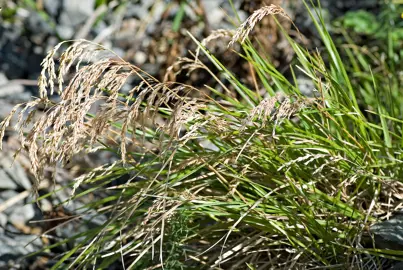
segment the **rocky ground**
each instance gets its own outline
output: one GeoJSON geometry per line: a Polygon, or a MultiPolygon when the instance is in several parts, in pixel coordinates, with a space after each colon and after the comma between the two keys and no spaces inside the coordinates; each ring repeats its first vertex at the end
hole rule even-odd
{"type": "MultiPolygon", "coordinates": [[[[233,28],[228,18],[234,14],[227,0],[197,0],[185,8],[185,15],[179,27],[175,26],[174,22],[180,8],[179,1],[104,1],[106,4],[96,6],[95,0],[44,0],[40,1],[4,1],[0,29],[0,119],[4,118],[15,104],[28,101],[31,97],[37,95],[36,80],[41,69],[40,64],[47,51],[63,40],[85,38],[102,44],[111,49],[126,60],[140,67],[154,76],[161,79],[167,67],[173,64],[178,56],[187,55],[188,50],[196,47],[183,29],[187,29],[200,40],[208,35],[212,30],[233,28]]],[[[0,154],[0,269],[45,269],[54,263],[58,250],[52,250],[54,257],[40,253],[26,259],[24,255],[41,250],[45,245],[69,236],[72,230],[85,230],[72,222],[63,227],[59,226],[62,222],[39,222],[43,219],[60,218],[65,222],[78,214],[81,205],[79,201],[71,202],[62,206],[57,206],[69,198],[69,189],[41,201],[39,205],[31,202],[36,198],[31,194],[34,179],[30,173],[30,164],[23,154],[13,163],[13,153],[20,146],[11,132],[7,136],[5,148],[0,154]]],[[[316,33],[309,33],[310,26],[304,12],[298,10],[302,7],[295,1],[273,1],[233,0],[241,18],[245,18],[265,1],[285,5],[298,26],[313,38],[316,33]]],[[[322,4],[330,16],[338,17],[348,10],[361,8],[377,9],[376,0],[366,1],[328,1],[322,0],[322,4]]],[[[74,178],[77,167],[72,166],[57,173],[55,182],[43,183],[39,196],[58,188],[74,178]]],[[[266,44],[277,58],[279,64],[285,59],[284,49],[279,46],[281,39],[266,44]]],[[[87,157],[84,161],[88,167],[104,162],[107,157],[87,157]]],[[[226,46],[217,45],[214,49],[225,57],[226,46]]],[[[102,222],[106,217],[99,217],[91,222],[102,222]]],[[[274,34],[262,31],[268,36],[274,34]]],[[[277,31],[271,27],[269,31],[277,31]]],[[[233,61],[232,66],[237,66],[233,61]]]]}

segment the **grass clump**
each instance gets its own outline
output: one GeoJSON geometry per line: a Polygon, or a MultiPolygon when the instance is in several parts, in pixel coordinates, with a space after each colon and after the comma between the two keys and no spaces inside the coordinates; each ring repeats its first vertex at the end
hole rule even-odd
{"type": "MultiPolygon", "coordinates": [[[[265,16],[276,14],[288,17],[280,7],[270,6],[256,11],[236,32],[215,32],[232,38],[230,44],[239,44],[239,51],[234,51],[246,60],[255,72],[258,86],[265,91],[254,91],[208,51],[208,41],[201,42],[194,40],[217,70],[211,70],[197,58],[180,60],[186,70],[205,69],[217,82],[217,88],[206,86],[208,92],[175,82],[160,82],[139,68],[124,61],[103,47],[84,40],[75,41],[60,55],[58,71],[54,59],[62,43],[50,52],[43,62],[43,71],[39,81],[40,97],[29,103],[18,106],[2,124],[3,133],[14,113],[19,114],[17,127],[22,141],[22,150],[28,151],[35,177],[41,182],[46,167],[66,163],[75,155],[85,152],[110,151],[121,158],[117,163],[106,164],[75,180],[71,200],[91,192],[103,195],[102,199],[87,204],[87,209],[96,209],[96,215],[108,216],[108,221],[72,237],[74,247],[63,254],[54,268],[70,267],[85,268],[95,265],[101,270],[118,261],[127,269],[161,268],[170,269],[280,269],[351,268],[382,267],[381,257],[398,259],[403,257],[402,251],[376,249],[369,227],[400,207],[392,194],[399,189],[402,172],[402,99],[386,99],[382,93],[394,92],[390,84],[378,84],[383,75],[361,62],[363,69],[370,68],[365,74],[351,62],[342,59],[319,13],[306,6],[324,45],[322,52],[308,50],[282,30],[297,57],[290,67],[290,76],[286,77],[277,69],[266,55],[259,54],[252,44],[254,25],[265,16]],[[312,97],[302,96],[297,78],[297,71],[312,82],[312,97]],[[141,83],[125,93],[122,88],[132,76],[141,83]],[[31,122],[40,105],[44,112],[24,134],[23,127],[31,122]],[[52,101],[50,95],[57,89],[60,101],[52,101]],[[123,183],[113,184],[125,174],[130,179],[123,183]],[[73,76],[65,82],[66,76],[74,66],[73,76]]],[[[389,74],[399,86],[402,79],[395,74],[389,74]]],[[[64,246],[64,240],[55,245],[64,246]]]]}

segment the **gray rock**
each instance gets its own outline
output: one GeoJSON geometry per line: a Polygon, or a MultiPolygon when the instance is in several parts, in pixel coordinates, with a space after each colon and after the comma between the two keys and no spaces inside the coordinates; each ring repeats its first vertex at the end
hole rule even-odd
{"type": "Polygon", "coordinates": [[[9,199],[18,195],[18,192],[17,192],[13,190],[7,190],[0,193],[0,201],[5,201],[9,199]]]}
{"type": "Polygon", "coordinates": [[[35,212],[34,208],[32,204],[27,204],[27,205],[16,207],[13,209],[12,213],[9,218],[10,223],[14,224],[23,225],[24,225],[35,216],[35,212]]]}
{"type": "Polygon", "coordinates": [[[26,255],[36,250],[42,246],[41,240],[37,236],[33,235],[23,235],[13,234],[9,236],[7,235],[0,235],[0,261],[1,261],[8,257],[13,258],[11,257],[18,258],[22,255],[26,255]],[[34,241],[31,243],[29,242],[34,241]]]}
{"type": "Polygon", "coordinates": [[[0,226],[5,227],[7,222],[7,217],[4,213],[0,213],[0,226]]]}
{"type": "Polygon", "coordinates": [[[149,5],[151,3],[146,4],[138,4],[128,5],[126,12],[126,16],[128,17],[143,18],[148,15],[148,11],[149,5]]]}
{"type": "Polygon", "coordinates": [[[19,17],[24,18],[28,18],[30,15],[29,9],[28,11],[26,8],[17,8],[16,15],[19,17]]]}
{"type": "Polygon", "coordinates": [[[47,11],[51,16],[56,17],[59,9],[61,8],[62,1],[48,0],[44,0],[44,6],[47,11]]]}
{"type": "Polygon", "coordinates": [[[298,78],[297,76],[297,83],[301,93],[306,96],[311,97],[313,96],[313,92],[315,88],[315,86],[311,79],[304,77],[299,76],[298,78]]]}
{"type": "MultiPolygon", "coordinates": [[[[70,201],[68,200],[70,200],[72,192],[73,191],[69,188],[64,188],[64,189],[57,192],[54,194],[56,195],[54,199],[53,200],[53,204],[55,205],[59,203],[66,202],[68,202],[69,201],[69,204],[73,204],[75,203],[74,200],[70,201]]],[[[61,188],[61,186],[56,184],[55,189],[56,190],[60,188],[61,188]]]]}
{"type": "Polygon", "coordinates": [[[8,176],[8,175],[5,171],[1,170],[0,171],[0,189],[10,189],[14,190],[18,188],[18,185],[14,182],[12,178],[8,176]]]}
{"type": "Polygon", "coordinates": [[[112,50],[116,55],[120,57],[124,57],[126,52],[121,48],[117,47],[113,47],[112,50]]]}
{"type": "Polygon", "coordinates": [[[53,30],[50,24],[46,21],[44,17],[43,17],[38,13],[34,12],[30,12],[27,21],[27,27],[31,30],[36,31],[36,33],[41,33],[39,34],[43,35],[47,33],[53,33],[53,30]]]}
{"type": "Polygon", "coordinates": [[[42,211],[46,212],[50,212],[53,208],[52,203],[47,199],[43,199],[41,200],[40,201],[40,206],[42,211]]]}
{"type": "Polygon", "coordinates": [[[390,219],[386,221],[381,222],[374,225],[370,228],[370,232],[374,235],[375,243],[376,248],[396,249],[401,250],[403,249],[403,213],[394,216],[390,219]]]}
{"type": "Polygon", "coordinates": [[[12,157],[4,153],[0,154],[0,188],[6,189],[13,189],[17,188],[10,182],[10,178],[18,186],[22,187],[26,190],[30,190],[32,186],[31,182],[26,175],[24,170],[20,164],[16,160],[15,163],[12,157]]]}
{"type": "Polygon", "coordinates": [[[403,262],[398,262],[400,263],[397,263],[393,265],[388,269],[390,270],[402,270],[403,268],[403,262]]]}
{"type": "Polygon", "coordinates": [[[4,229],[7,223],[7,217],[4,213],[0,213],[0,234],[3,234],[4,233],[4,229]]]}
{"type": "MultiPolygon", "coordinates": [[[[0,203],[3,203],[8,200],[16,196],[18,196],[18,194],[16,191],[12,190],[7,190],[0,193],[0,203]]],[[[5,209],[2,213],[6,214],[7,215],[11,215],[16,207],[22,207],[24,202],[21,200],[19,201],[17,201],[14,205],[13,203],[13,207],[9,207],[5,209]]]]}
{"type": "Polygon", "coordinates": [[[95,0],[70,0],[68,1],[63,1],[63,11],[60,17],[60,22],[62,25],[71,26],[76,26],[83,23],[89,16],[91,16],[94,11],[95,0]]]}
{"type": "Polygon", "coordinates": [[[147,60],[147,54],[141,51],[137,51],[134,57],[134,61],[137,65],[141,65],[145,63],[147,60]]]}
{"type": "Polygon", "coordinates": [[[24,88],[22,85],[9,83],[8,79],[7,78],[4,74],[5,73],[0,73],[0,98],[2,98],[10,96],[17,96],[22,93],[24,92],[24,88]]]}
{"type": "MultiPolygon", "coordinates": [[[[14,197],[18,195],[18,194],[16,191],[12,190],[7,190],[0,193],[0,203],[3,203],[9,199],[14,197]]],[[[8,207],[1,213],[4,213],[6,216],[11,215],[14,209],[13,207],[8,207]]],[[[16,205],[22,205],[23,203],[24,202],[20,201],[15,204],[16,205]]]]}
{"type": "Polygon", "coordinates": [[[8,83],[8,79],[7,78],[4,74],[5,73],[0,73],[0,85],[3,85],[8,83]]]}
{"type": "Polygon", "coordinates": [[[221,1],[211,0],[204,0],[202,2],[205,10],[208,11],[206,14],[209,25],[215,28],[215,26],[219,26],[221,22],[226,15],[224,10],[219,7],[222,5],[221,1]]]}
{"type": "Polygon", "coordinates": [[[8,101],[13,104],[17,104],[30,101],[32,100],[32,94],[27,91],[25,91],[17,95],[10,95],[4,98],[5,101],[8,101]]]}
{"type": "Polygon", "coordinates": [[[147,26],[147,32],[148,34],[152,34],[157,28],[157,24],[156,24],[160,19],[165,9],[165,4],[161,2],[157,2],[153,7],[153,10],[152,17],[149,24],[147,26]]]}
{"type": "Polygon", "coordinates": [[[64,25],[57,25],[56,27],[56,31],[59,36],[63,39],[65,40],[70,39],[72,38],[75,32],[73,27],[72,26],[64,25]]]}

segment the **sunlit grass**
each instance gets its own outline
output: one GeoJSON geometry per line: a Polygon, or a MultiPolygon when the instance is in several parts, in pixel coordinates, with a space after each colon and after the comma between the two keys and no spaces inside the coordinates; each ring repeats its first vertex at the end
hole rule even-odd
{"type": "MultiPolygon", "coordinates": [[[[250,63],[257,75],[258,82],[267,92],[263,95],[245,85],[199,41],[191,37],[219,72],[209,72],[218,82],[209,95],[200,92],[197,99],[193,93],[200,91],[192,87],[171,82],[161,83],[127,62],[112,60],[106,57],[95,58],[76,70],[76,77],[66,83],[59,78],[62,101],[52,105],[40,122],[24,138],[37,175],[41,177],[44,164],[40,157],[48,157],[53,165],[85,150],[100,149],[116,153],[122,160],[113,164],[107,164],[76,180],[72,200],[89,193],[102,194],[102,199],[89,203],[88,208],[108,217],[108,221],[70,239],[75,242],[74,248],[63,254],[55,268],[96,266],[101,269],[119,261],[128,269],[150,269],[154,266],[167,269],[303,269],[311,267],[326,267],[359,269],[370,263],[375,266],[382,264],[378,257],[402,259],[402,251],[376,249],[368,228],[394,207],[384,206],[393,202],[389,194],[402,174],[402,119],[403,99],[395,91],[400,88],[385,83],[385,69],[373,65],[358,47],[346,47],[343,52],[349,58],[342,58],[319,12],[306,6],[324,45],[323,51],[310,51],[296,41],[278,24],[296,55],[290,68],[294,77],[286,78],[266,56],[259,54],[253,44],[253,35],[242,37],[245,29],[259,22],[244,24],[233,37],[233,43],[240,44],[240,51],[233,51],[250,63]],[[313,97],[306,97],[301,92],[295,76],[296,69],[311,80],[313,97]],[[127,95],[119,91],[129,75],[143,78],[143,83],[127,95]],[[94,101],[103,101],[103,106],[94,116],[88,113],[94,101]],[[130,181],[116,185],[111,182],[129,174],[130,181]],[[57,152],[61,145],[66,152],[57,152]]],[[[89,42],[82,41],[74,44],[61,59],[63,72],[67,72],[69,64],[75,64],[83,56],[90,57],[94,49],[89,42]]],[[[52,68],[52,55],[44,61],[41,98],[27,105],[28,111],[47,101],[47,86],[59,77],[52,68]]],[[[255,12],[254,16],[274,14],[284,14],[282,9],[272,6],[255,12]]],[[[391,71],[387,78],[400,86],[401,78],[391,71]]],[[[188,69],[207,68],[204,64],[195,59],[188,69]]],[[[95,52],[106,52],[99,45],[95,52]]]]}

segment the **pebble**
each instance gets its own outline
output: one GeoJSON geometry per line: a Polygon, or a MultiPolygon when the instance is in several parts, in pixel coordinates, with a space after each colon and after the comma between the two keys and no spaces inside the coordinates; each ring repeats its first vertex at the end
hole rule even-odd
{"type": "Polygon", "coordinates": [[[14,263],[23,260],[21,257],[37,250],[42,247],[41,239],[34,235],[25,235],[11,234],[9,235],[0,235],[0,262],[5,262],[14,261],[14,263]],[[34,241],[31,243],[29,242],[34,241]]]}
{"type": "Polygon", "coordinates": [[[5,189],[14,190],[18,188],[17,184],[14,182],[10,176],[8,176],[6,172],[2,170],[0,170],[0,189],[5,189]]]}
{"type": "Polygon", "coordinates": [[[57,33],[62,39],[67,40],[72,38],[75,32],[74,27],[73,27],[69,25],[59,25],[57,26],[56,27],[56,31],[57,33]]]}
{"type": "Polygon", "coordinates": [[[9,217],[9,222],[15,226],[23,226],[28,223],[28,221],[32,219],[35,215],[35,211],[33,205],[34,204],[26,204],[26,205],[15,207],[12,213],[9,217]]]}
{"type": "Polygon", "coordinates": [[[4,73],[0,72],[0,98],[3,98],[15,95],[18,95],[24,92],[24,88],[22,85],[16,84],[9,84],[9,81],[4,73]]]}
{"type": "Polygon", "coordinates": [[[15,189],[21,186],[25,190],[30,190],[32,186],[31,182],[26,175],[25,171],[17,161],[16,161],[10,156],[3,152],[0,152],[0,173],[3,173],[2,176],[6,176],[0,181],[0,188],[5,188],[5,186],[9,186],[9,187],[13,186],[15,188],[8,188],[11,189],[15,189]],[[16,186],[13,185],[16,184],[16,186]]]}
{"type": "Polygon", "coordinates": [[[370,231],[374,236],[376,248],[399,249],[403,249],[403,212],[394,216],[386,221],[380,222],[374,225],[370,229],[370,231]]]}
{"type": "Polygon", "coordinates": [[[3,213],[0,213],[0,233],[4,232],[4,229],[7,223],[7,215],[3,213]]]}
{"type": "MultiPolygon", "coordinates": [[[[18,195],[19,193],[13,190],[8,190],[0,192],[0,205],[7,201],[8,200],[18,195]]],[[[24,203],[22,201],[18,201],[11,207],[6,208],[6,209],[2,212],[1,213],[6,215],[7,217],[12,214],[15,208],[15,207],[20,206],[24,203]]]]}
{"type": "Polygon", "coordinates": [[[306,96],[311,97],[313,96],[313,92],[315,88],[315,86],[311,79],[310,79],[306,77],[299,76],[298,78],[297,76],[297,84],[299,89],[301,93],[302,94],[306,96]]]}
{"type": "Polygon", "coordinates": [[[209,12],[206,12],[207,19],[210,26],[215,28],[219,26],[222,20],[225,15],[224,11],[219,7],[222,5],[222,1],[210,0],[204,0],[202,2],[204,9],[209,12]]]}
{"type": "Polygon", "coordinates": [[[63,1],[63,10],[60,16],[60,24],[68,26],[74,26],[84,23],[87,18],[93,14],[94,10],[95,0],[71,0],[67,1],[63,1]]]}
{"type": "Polygon", "coordinates": [[[141,51],[137,51],[134,57],[134,61],[137,65],[141,65],[145,63],[147,59],[147,55],[143,52],[141,51]]]}
{"type": "Polygon", "coordinates": [[[49,15],[53,16],[51,17],[56,17],[60,8],[61,8],[62,1],[48,0],[44,0],[44,6],[49,15]]]}
{"type": "Polygon", "coordinates": [[[50,212],[53,208],[53,206],[51,202],[47,199],[44,199],[40,200],[40,206],[42,211],[46,212],[50,212]]]}

